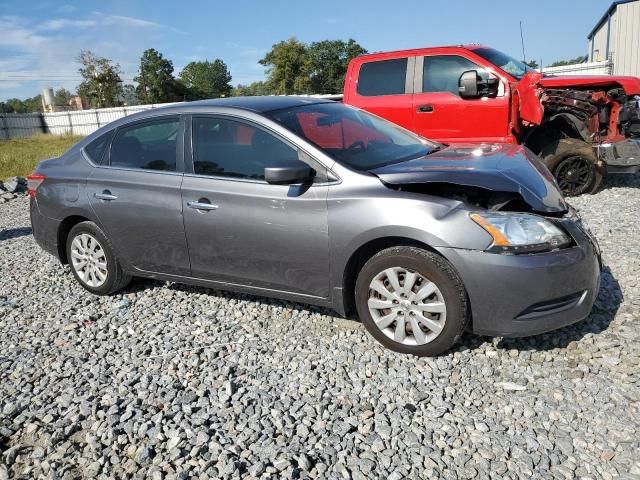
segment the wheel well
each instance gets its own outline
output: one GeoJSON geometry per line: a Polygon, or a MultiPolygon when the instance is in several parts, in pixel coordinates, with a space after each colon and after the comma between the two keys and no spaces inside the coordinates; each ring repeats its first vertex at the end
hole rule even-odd
{"type": "Polygon", "coordinates": [[[586,129],[586,125],[577,118],[568,114],[554,116],[550,118],[546,118],[540,126],[530,129],[523,139],[523,143],[535,153],[539,155],[546,146],[563,138],[573,138],[585,141],[585,135],[589,135],[586,129]]]}
{"type": "Polygon", "coordinates": [[[61,223],[58,229],[57,242],[58,251],[58,255],[60,260],[63,264],[67,264],[68,260],[66,252],[66,244],[68,235],[71,229],[77,224],[88,220],[87,218],[80,216],[76,215],[65,218],[61,223]]]}
{"type": "Polygon", "coordinates": [[[419,247],[433,252],[439,255],[440,254],[428,245],[413,239],[402,237],[384,237],[367,242],[356,250],[349,259],[345,268],[343,278],[343,293],[344,309],[347,315],[355,311],[355,286],[358,274],[366,262],[377,253],[387,248],[402,246],[410,246],[419,247]]]}

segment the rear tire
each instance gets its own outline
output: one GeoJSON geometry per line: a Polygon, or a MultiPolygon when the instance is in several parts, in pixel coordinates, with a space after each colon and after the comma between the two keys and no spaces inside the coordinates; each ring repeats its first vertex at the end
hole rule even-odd
{"type": "Polygon", "coordinates": [[[467,295],[461,280],[450,263],[436,254],[417,247],[400,246],[388,248],[374,255],[362,268],[356,281],[355,294],[356,306],[359,317],[371,335],[383,345],[393,351],[421,356],[435,356],[445,353],[456,343],[466,327],[469,317],[467,295]]]}
{"type": "Polygon", "coordinates": [[[587,193],[595,193],[603,179],[604,168],[589,144],[581,140],[572,138],[566,138],[554,142],[543,149],[540,155],[543,161],[555,178],[560,188],[565,196],[575,196],[587,193]]]}
{"type": "Polygon", "coordinates": [[[77,224],[70,231],[67,238],[66,250],[67,256],[73,275],[83,288],[96,295],[109,295],[127,286],[131,280],[131,276],[125,273],[116,256],[111,243],[101,229],[94,222],[86,221],[77,224]]]}

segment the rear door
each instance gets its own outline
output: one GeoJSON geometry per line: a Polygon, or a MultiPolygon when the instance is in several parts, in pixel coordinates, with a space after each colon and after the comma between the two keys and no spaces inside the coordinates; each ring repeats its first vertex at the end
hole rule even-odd
{"type": "Polygon", "coordinates": [[[141,270],[181,275],[189,275],[190,268],[182,215],[182,206],[180,189],[183,172],[183,126],[179,116],[162,116],[164,117],[141,121],[118,128],[113,137],[103,165],[97,166],[88,179],[86,191],[95,214],[121,257],[132,266],[141,270]]]}
{"type": "Polygon", "coordinates": [[[349,94],[346,103],[363,109],[397,124],[409,129],[413,128],[412,99],[413,71],[414,57],[403,57],[370,61],[363,63],[356,67],[357,71],[352,73],[357,79],[349,94]]]}
{"type": "Polygon", "coordinates": [[[485,71],[483,67],[460,55],[448,54],[446,55],[432,55],[416,57],[415,70],[415,81],[412,110],[415,126],[413,130],[422,136],[447,143],[452,142],[509,142],[509,97],[505,93],[505,85],[501,84],[499,95],[493,98],[464,99],[459,96],[458,89],[459,79],[463,72],[471,70],[485,71]]]}
{"type": "Polygon", "coordinates": [[[192,160],[182,186],[184,218],[192,267],[194,277],[270,290],[283,291],[309,296],[326,298],[329,294],[329,271],[327,205],[327,179],[322,167],[284,139],[258,125],[233,116],[215,115],[194,115],[190,123],[192,129],[191,140],[186,147],[192,160]],[[264,179],[264,168],[290,159],[299,159],[311,165],[318,173],[313,185],[270,185],[264,179]]]}

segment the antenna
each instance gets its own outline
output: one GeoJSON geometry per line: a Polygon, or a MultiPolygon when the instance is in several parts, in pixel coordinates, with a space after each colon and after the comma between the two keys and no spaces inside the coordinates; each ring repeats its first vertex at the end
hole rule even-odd
{"type": "Polygon", "coordinates": [[[519,22],[520,30],[521,42],[523,58],[523,62],[526,63],[526,57],[524,41],[523,34],[522,21],[519,22]]]}

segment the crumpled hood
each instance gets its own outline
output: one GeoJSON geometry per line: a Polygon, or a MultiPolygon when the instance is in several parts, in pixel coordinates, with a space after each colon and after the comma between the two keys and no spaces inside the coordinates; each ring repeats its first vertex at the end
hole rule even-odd
{"type": "Polygon", "coordinates": [[[459,144],[449,146],[441,150],[419,158],[375,169],[370,172],[381,178],[382,182],[392,185],[443,183],[476,187],[498,192],[518,192],[534,211],[542,213],[554,213],[565,212],[568,208],[563,196],[551,174],[535,155],[521,146],[508,144],[480,145],[459,144]]]}
{"type": "Polygon", "coordinates": [[[622,87],[627,95],[640,94],[640,78],[631,76],[606,76],[551,76],[539,78],[539,84],[546,88],[560,88],[583,87],[622,87]]]}

